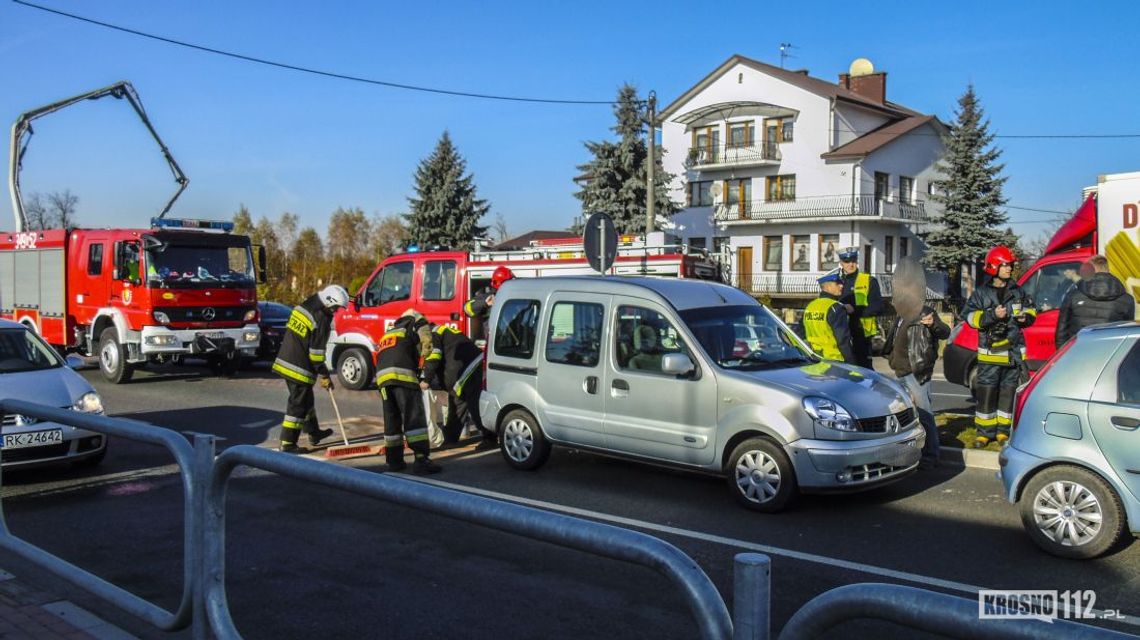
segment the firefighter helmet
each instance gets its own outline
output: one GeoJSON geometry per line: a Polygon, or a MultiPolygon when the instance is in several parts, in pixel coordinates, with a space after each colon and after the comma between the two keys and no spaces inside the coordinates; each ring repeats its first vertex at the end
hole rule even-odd
{"type": "Polygon", "coordinates": [[[499,266],[493,272],[491,280],[491,287],[496,290],[500,288],[503,283],[515,277],[512,271],[507,266],[499,266]]]}
{"type": "Polygon", "coordinates": [[[997,275],[999,267],[1004,264],[1015,264],[1016,258],[1011,250],[1005,246],[996,246],[986,254],[984,264],[984,272],[989,275],[993,276],[997,275]]]}
{"type": "Polygon", "coordinates": [[[326,308],[334,309],[338,307],[346,307],[349,301],[349,296],[346,289],[339,285],[329,285],[321,290],[318,295],[326,308]]]}

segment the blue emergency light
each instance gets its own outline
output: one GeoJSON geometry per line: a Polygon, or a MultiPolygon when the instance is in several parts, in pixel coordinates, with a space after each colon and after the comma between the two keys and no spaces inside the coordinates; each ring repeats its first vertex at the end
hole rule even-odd
{"type": "Polygon", "coordinates": [[[151,227],[157,228],[209,229],[230,232],[235,228],[235,224],[230,221],[204,220],[192,219],[157,218],[151,218],[151,227]]]}

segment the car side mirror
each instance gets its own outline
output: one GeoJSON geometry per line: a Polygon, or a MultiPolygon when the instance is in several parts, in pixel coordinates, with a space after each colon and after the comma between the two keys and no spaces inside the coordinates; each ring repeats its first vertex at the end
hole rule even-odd
{"type": "Polygon", "coordinates": [[[64,358],[66,366],[72,369],[79,369],[85,366],[85,361],[80,357],[76,355],[72,354],[68,355],[64,358]]]}
{"type": "Polygon", "coordinates": [[[695,365],[688,355],[681,353],[666,354],[662,357],[661,368],[662,372],[669,375],[682,376],[691,374],[695,369],[695,365]]]}
{"type": "Polygon", "coordinates": [[[361,304],[362,300],[359,293],[350,300],[350,309],[355,313],[360,311],[361,304]]]}
{"type": "Polygon", "coordinates": [[[264,245],[256,245],[258,271],[257,276],[258,283],[263,284],[267,284],[267,259],[266,250],[264,245]]]}

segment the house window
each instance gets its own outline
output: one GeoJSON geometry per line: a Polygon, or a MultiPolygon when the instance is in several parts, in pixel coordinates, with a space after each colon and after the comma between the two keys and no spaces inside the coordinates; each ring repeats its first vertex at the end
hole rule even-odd
{"type": "Polygon", "coordinates": [[[793,126],[794,128],[793,120],[789,119],[783,119],[781,131],[782,138],[782,142],[793,142],[793,126]]]}
{"type": "Polygon", "coordinates": [[[791,201],[795,200],[795,183],[796,179],[794,174],[790,175],[770,176],[766,177],[766,192],[768,201],[791,201]]]}
{"type": "Polygon", "coordinates": [[[691,249],[705,249],[707,245],[706,242],[706,237],[690,237],[688,243],[691,249]]]}
{"type": "Polygon", "coordinates": [[[693,143],[690,152],[690,159],[696,166],[718,162],[719,132],[719,127],[710,126],[693,130],[693,143]]]}
{"type": "Polygon", "coordinates": [[[819,245],[820,267],[820,271],[829,271],[838,267],[839,234],[821,234],[819,237],[819,245]]]}
{"type": "Polygon", "coordinates": [[[888,273],[893,273],[894,267],[894,236],[887,236],[885,240],[885,247],[884,251],[885,257],[885,271],[888,273]]]}
{"type": "Polygon", "coordinates": [[[689,183],[689,206],[697,207],[702,206],[712,206],[712,181],[697,181],[689,183]]]}
{"type": "Polygon", "coordinates": [[[738,180],[727,180],[724,182],[725,188],[725,198],[729,211],[737,213],[742,217],[747,217],[751,209],[750,205],[752,197],[751,190],[751,179],[742,179],[738,180]]]}
{"type": "Polygon", "coordinates": [[[765,236],[763,242],[763,258],[764,270],[777,272],[782,270],[782,260],[783,236],[765,236]]]}
{"type": "Polygon", "coordinates": [[[797,235],[792,237],[792,258],[791,271],[808,271],[810,268],[810,235],[797,235]]]}
{"type": "Polygon", "coordinates": [[[713,238],[713,252],[717,254],[726,253],[730,238],[726,236],[713,238]]]}
{"type": "Polygon", "coordinates": [[[887,200],[889,197],[889,174],[875,171],[874,176],[875,183],[874,186],[874,194],[876,200],[887,200]]]}
{"type": "Polygon", "coordinates": [[[728,124],[728,136],[727,147],[732,148],[746,147],[753,145],[753,134],[751,121],[741,123],[732,123],[728,124]]]}
{"type": "Polygon", "coordinates": [[[899,176],[899,202],[906,204],[913,204],[914,200],[913,192],[914,182],[914,177],[899,176]]]}
{"type": "Polygon", "coordinates": [[[909,238],[903,237],[899,237],[899,258],[900,260],[907,257],[909,254],[909,238]]]}

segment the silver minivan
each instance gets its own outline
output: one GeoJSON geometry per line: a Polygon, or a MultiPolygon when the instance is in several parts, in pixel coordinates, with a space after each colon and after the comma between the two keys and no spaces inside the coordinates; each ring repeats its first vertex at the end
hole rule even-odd
{"type": "Polygon", "coordinates": [[[910,399],[894,381],[866,369],[822,360],[771,312],[739,289],[703,281],[599,276],[515,279],[503,284],[494,301],[484,390],[479,403],[483,423],[498,432],[503,458],[516,469],[531,470],[543,465],[554,445],[724,476],[735,498],[749,508],[770,513],[782,509],[797,492],[857,491],[900,479],[916,470],[925,436],[910,399]],[[778,339],[747,343],[736,339],[741,326],[778,339]]]}

